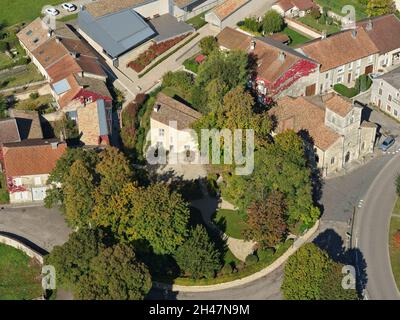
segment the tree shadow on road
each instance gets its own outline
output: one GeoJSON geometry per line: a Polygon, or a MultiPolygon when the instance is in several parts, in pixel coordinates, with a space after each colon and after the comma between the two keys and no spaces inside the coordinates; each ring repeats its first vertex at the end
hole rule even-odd
{"type": "Polygon", "coordinates": [[[315,244],[320,248],[328,253],[329,256],[336,262],[340,263],[344,265],[349,265],[354,267],[356,272],[356,287],[358,292],[360,296],[366,287],[368,279],[367,274],[367,265],[363,255],[361,251],[357,248],[345,249],[342,237],[337,234],[335,230],[331,229],[327,229],[316,237],[313,242],[315,244]]]}

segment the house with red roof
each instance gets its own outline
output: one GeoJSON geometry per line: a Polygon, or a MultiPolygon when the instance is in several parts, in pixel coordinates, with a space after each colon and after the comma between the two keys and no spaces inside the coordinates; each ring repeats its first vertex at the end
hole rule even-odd
{"type": "Polygon", "coordinates": [[[4,143],[2,146],[2,162],[3,170],[6,176],[8,189],[11,203],[23,203],[28,202],[43,201],[46,195],[46,191],[49,187],[47,183],[49,175],[56,165],[57,160],[61,157],[66,150],[66,143],[54,139],[50,140],[40,139],[33,139],[17,142],[4,143]]]}

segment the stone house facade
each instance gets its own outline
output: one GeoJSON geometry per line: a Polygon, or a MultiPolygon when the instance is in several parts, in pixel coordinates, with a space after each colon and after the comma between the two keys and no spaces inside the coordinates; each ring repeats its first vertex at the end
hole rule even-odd
{"type": "Polygon", "coordinates": [[[293,98],[285,97],[277,101],[277,106],[271,109],[270,113],[277,121],[276,134],[285,130],[294,130],[300,134],[309,146],[309,150],[314,150],[313,155],[316,166],[320,169],[323,176],[326,176],[340,170],[354,160],[360,159],[364,156],[373,152],[375,143],[376,131],[376,125],[362,120],[362,105],[354,104],[351,101],[334,94],[329,94],[324,96],[304,97],[293,98]]]}

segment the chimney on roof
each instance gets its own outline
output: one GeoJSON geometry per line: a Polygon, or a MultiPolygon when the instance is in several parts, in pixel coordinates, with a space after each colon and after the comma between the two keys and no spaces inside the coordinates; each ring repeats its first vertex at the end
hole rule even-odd
{"type": "Polygon", "coordinates": [[[281,51],[280,50],[278,58],[280,62],[281,60],[282,64],[285,60],[286,56],[285,52],[281,51]]]}
{"type": "Polygon", "coordinates": [[[58,146],[58,142],[51,142],[51,148],[54,150],[56,150],[58,146]]]}
{"type": "Polygon", "coordinates": [[[355,29],[353,29],[351,33],[353,38],[355,39],[357,36],[357,30],[355,29]]]}
{"type": "Polygon", "coordinates": [[[321,38],[322,40],[327,38],[327,34],[326,30],[323,30],[321,36],[321,38]]]}
{"type": "Polygon", "coordinates": [[[57,37],[56,38],[56,43],[59,43],[57,44],[61,43],[61,38],[57,37]]]}
{"type": "Polygon", "coordinates": [[[75,59],[79,58],[79,53],[75,52],[70,52],[70,55],[75,59]]]}
{"type": "Polygon", "coordinates": [[[371,19],[370,18],[366,26],[366,31],[371,31],[373,28],[373,24],[371,19]]]}
{"type": "Polygon", "coordinates": [[[156,112],[157,114],[157,111],[158,113],[161,107],[161,104],[157,103],[158,104],[155,104],[153,109],[155,113],[156,112]]]}
{"type": "Polygon", "coordinates": [[[250,50],[253,51],[255,50],[256,45],[256,41],[255,40],[251,40],[250,50]]]}
{"type": "Polygon", "coordinates": [[[48,38],[51,38],[53,36],[54,32],[54,30],[50,29],[49,29],[47,34],[48,38]]]}

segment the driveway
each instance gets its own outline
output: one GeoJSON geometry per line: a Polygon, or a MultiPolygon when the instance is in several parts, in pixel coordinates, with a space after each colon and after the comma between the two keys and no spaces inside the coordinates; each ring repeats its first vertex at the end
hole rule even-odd
{"type": "Polygon", "coordinates": [[[68,240],[68,236],[71,230],[66,224],[63,217],[57,209],[49,209],[39,206],[29,206],[31,207],[8,208],[4,208],[0,210],[0,231],[12,233],[22,237],[32,242],[41,248],[49,252],[56,245],[60,245],[68,240]]]}

